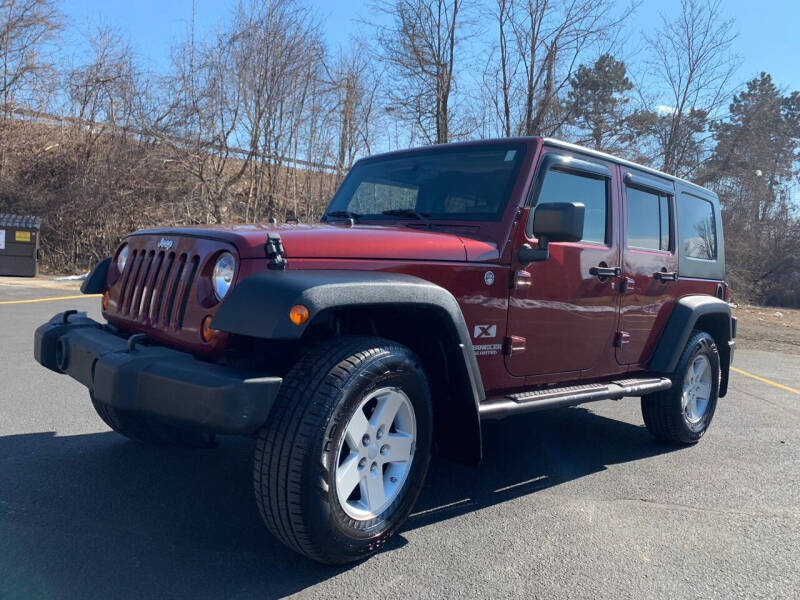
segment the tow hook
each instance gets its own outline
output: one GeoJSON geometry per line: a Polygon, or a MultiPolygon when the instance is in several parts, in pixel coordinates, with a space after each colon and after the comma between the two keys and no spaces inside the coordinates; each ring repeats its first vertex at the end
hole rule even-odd
{"type": "Polygon", "coordinates": [[[132,353],[135,349],[137,343],[143,341],[148,337],[144,334],[140,333],[132,335],[128,338],[127,343],[126,353],[132,353]]]}

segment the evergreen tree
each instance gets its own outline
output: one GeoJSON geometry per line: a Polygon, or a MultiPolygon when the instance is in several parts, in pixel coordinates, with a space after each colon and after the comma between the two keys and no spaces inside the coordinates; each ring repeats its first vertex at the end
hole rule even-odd
{"type": "Polygon", "coordinates": [[[746,84],[746,89],[732,97],[728,119],[711,124],[717,142],[701,178],[718,191],[723,206],[732,275],[752,299],[761,303],[796,305],[800,296],[800,262],[796,250],[800,242],[800,223],[792,191],[797,182],[798,164],[800,160],[800,91],[783,95],[767,73],[762,73],[746,84]]]}
{"type": "Polygon", "coordinates": [[[626,64],[607,53],[600,56],[591,66],[581,65],[570,80],[571,87],[565,107],[573,125],[579,129],[579,141],[597,150],[614,151],[620,138],[624,133],[629,112],[627,108],[629,100],[626,93],[634,87],[628,78],[626,64]]]}

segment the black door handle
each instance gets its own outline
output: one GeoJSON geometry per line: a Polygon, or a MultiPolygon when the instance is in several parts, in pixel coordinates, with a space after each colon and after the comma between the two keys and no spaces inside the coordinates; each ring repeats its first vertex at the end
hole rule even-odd
{"type": "Polygon", "coordinates": [[[677,272],[669,272],[662,271],[653,273],[653,277],[663,282],[671,281],[675,281],[679,278],[677,272]]]}
{"type": "Polygon", "coordinates": [[[596,266],[589,269],[590,274],[599,278],[612,277],[619,277],[621,274],[621,267],[604,267],[596,266]]]}

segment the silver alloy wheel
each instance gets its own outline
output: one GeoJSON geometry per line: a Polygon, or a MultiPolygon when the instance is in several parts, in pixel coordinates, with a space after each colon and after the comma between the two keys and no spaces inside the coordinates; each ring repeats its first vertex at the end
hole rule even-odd
{"type": "Polygon", "coordinates": [[[414,456],[416,436],[416,420],[412,403],[408,397],[400,388],[386,387],[373,391],[362,400],[348,421],[337,452],[338,462],[335,475],[335,484],[340,506],[349,517],[358,520],[368,520],[377,516],[397,498],[406,481],[414,456]]]}
{"type": "Polygon", "coordinates": [[[689,422],[694,425],[700,422],[704,417],[709,407],[712,388],[712,370],[710,362],[705,355],[699,354],[693,361],[686,372],[683,384],[682,405],[684,414],[689,422]]]}

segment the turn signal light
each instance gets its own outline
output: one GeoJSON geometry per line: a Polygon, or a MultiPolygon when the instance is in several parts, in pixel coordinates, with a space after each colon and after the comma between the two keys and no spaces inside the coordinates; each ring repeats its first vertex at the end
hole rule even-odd
{"type": "Polygon", "coordinates": [[[102,300],[101,302],[103,311],[107,311],[108,309],[110,299],[110,295],[108,290],[105,290],[102,296],[102,300]]]}
{"type": "Polygon", "coordinates": [[[208,315],[204,317],[201,326],[201,336],[204,342],[208,343],[212,341],[216,336],[219,332],[219,330],[214,329],[211,327],[212,315],[208,315]]]}
{"type": "Polygon", "coordinates": [[[289,315],[291,321],[296,325],[301,325],[307,322],[309,318],[309,311],[307,307],[303,305],[298,304],[293,306],[290,310],[289,315]]]}

